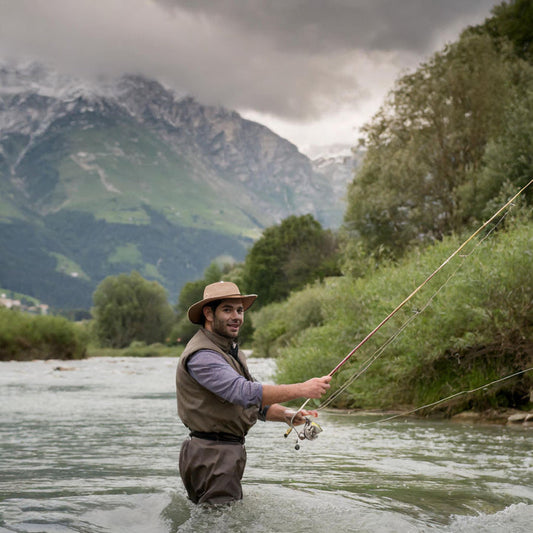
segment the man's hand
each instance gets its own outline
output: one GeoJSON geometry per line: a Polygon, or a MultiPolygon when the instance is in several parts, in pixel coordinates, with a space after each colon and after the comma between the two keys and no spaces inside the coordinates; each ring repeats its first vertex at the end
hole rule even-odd
{"type": "Polygon", "coordinates": [[[322,376],[324,377],[310,379],[304,382],[284,385],[275,385],[263,384],[263,390],[262,405],[271,405],[275,403],[281,403],[294,400],[301,398],[309,398],[316,399],[321,397],[330,387],[331,376],[322,376]]]}
{"type": "Polygon", "coordinates": [[[317,417],[318,415],[317,411],[311,410],[301,410],[297,412],[296,410],[288,408],[280,404],[272,404],[267,411],[266,419],[270,421],[284,422],[290,425],[294,415],[293,425],[299,425],[305,423],[305,416],[310,416],[317,417]]]}
{"type": "Polygon", "coordinates": [[[296,426],[305,423],[307,415],[308,416],[318,417],[318,412],[314,410],[305,410],[295,411],[291,409],[286,409],[284,414],[285,416],[285,421],[288,425],[292,425],[296,426]]]}
{"type": "Polygon", "coordinates": [[[327,375],[320,378],[313,378],[307,381],[302,384],[304,393],[302,394],[306,398],[314,398],[312,399],[320,398],[330,387],[329,383],[331,380],[331,376],[327,375]]]}

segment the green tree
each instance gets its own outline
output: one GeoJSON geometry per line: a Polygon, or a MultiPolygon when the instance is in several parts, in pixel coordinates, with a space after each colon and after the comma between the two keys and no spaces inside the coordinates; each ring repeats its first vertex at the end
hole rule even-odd
{"type": "Polygon", "coordinates": [[[416,71],[401,78],[378,113],[364,129],[365,138],[362,142],[367,151],[364,161],[348,191],[348,202],[345,218],[345,229],[348,235],[363,242],[365,250],[397,256],[413,242],[440,240],[445,235],[461,229],[467,214],[458,209],[458,189],[469,179],[480,171],[488,141],[497,137],[502,128],[506,108],[515,95],[515,88],[524,81],[523,64],[510,52],[509,47],[496,48],[487,35],[464,34],[458,42],[448,46],[416,71]]]}
{"type": "Polygon", "coordinates": [[[215,262],[213,262],[205,269],[203,278],[201,279],[185,283],[180,292],[176,306],[176,310],[179,318],[186,315],[188,308],[194,303],[202,299],[203,295],[203,291],[206,285],[222,280],[223,271],[219,265],[215,262]]]}
{"type": "Polygon", "coordinates": [[[487,33],[497,41],[506,40],[510,41],[513,45],[515,53],[521,58],[533,63],[533,3],[529,0],[513,0],[509,2],[503,2],[493,8],[492,12],[494,16],[486,20],[484,24],[470,29],[470,31],[477,33],[487,33]]]}
{"type": "Polygon", "coordinates": [[[338,275],[337,256],[338,248],[336,238],[332,232],[324,229],[310,214],[301,216],[290,216],[277,225],[266,229],[261,237],[253,246],[246,257],[243,275],[244,289],[248,292],[258,293],[260,297],[253,308],[287,298],[291,291],[303,288],[306,284],[330,275],[338,275]]]}
{"type": "MultiPolygon", "coordinates": [[[[483,160],[483,166],[480,172],[472,176],[459,190],[459,206],[465,219],[469,216],[478,223],[485,221],[511,196],[520,188],[528,184],[533,177],[533,68],[525,67],[531,77],[528,83],[523,85],[517,96],[506,109],[505,119],[499,135],[488,143],[483,160]]],[[[533,190],[530,186],[523,194],[521,200],[529,202],[533,196],[533,190]]]]}
{"type": "Polygon", "coordinates": [[[167,293],[158,282],[145,280],[139,273],[134,271],[130,275],[124,274],[108,277],[100,283],[93,295],[94,306],[92,311],[95,319],[95,333],[97,338],[102,345],[117,348],[127,347],[132,341],[140,341],[150,344],[164,341],[170,329],[174,316],[172,309],[167,300],[167,293]]]}

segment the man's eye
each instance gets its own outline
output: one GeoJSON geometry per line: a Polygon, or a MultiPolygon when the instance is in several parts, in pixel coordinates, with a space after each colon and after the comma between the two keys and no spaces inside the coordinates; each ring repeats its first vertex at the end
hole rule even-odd
{"type": "Polygon", "coordinates": [[[225,307],[227,308],[222,308],[222,311],[229,314],[233,312],[234,311],[238,313],[239,314],[243,314],[244,312],[244,308],[239,308],[225,307]]]}

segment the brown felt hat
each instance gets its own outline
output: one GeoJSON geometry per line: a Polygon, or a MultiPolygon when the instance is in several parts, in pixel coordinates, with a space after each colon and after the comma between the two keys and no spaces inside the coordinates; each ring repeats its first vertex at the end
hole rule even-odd
{"type": "Polygon", "coordinates": [[[237,285],[231,282],[220,281],[209,285],[204,288],[203,299],[193,304],[188,310],[188,317],[191,322],[195,324],[202,324],[202,310],[205,305],[213,301],[231,299],[241,299],[245,311],[253,304],[258,295],[253,294],[247,295],[242,295],[237,285]]]}

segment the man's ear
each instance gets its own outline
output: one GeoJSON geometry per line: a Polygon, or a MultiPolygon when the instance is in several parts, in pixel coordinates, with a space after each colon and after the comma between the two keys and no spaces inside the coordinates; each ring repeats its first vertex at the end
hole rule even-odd
{"type": "Polygon", "coordinates": [[[213,309],[208,305],[207,305],[202,308],[202,310],[203,314],[206,320],[207,321],[211,322],[214,320],[214,316],[213,309]]]}

